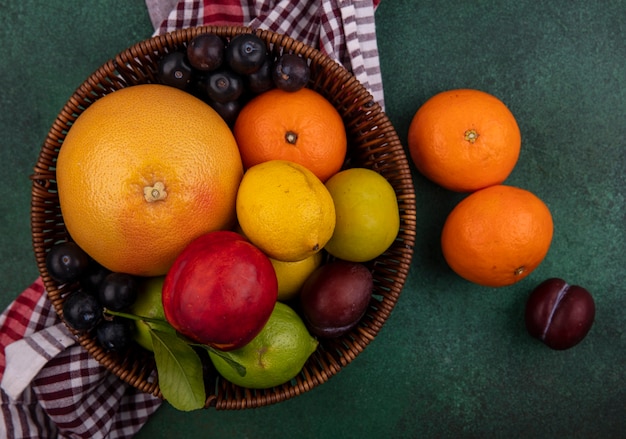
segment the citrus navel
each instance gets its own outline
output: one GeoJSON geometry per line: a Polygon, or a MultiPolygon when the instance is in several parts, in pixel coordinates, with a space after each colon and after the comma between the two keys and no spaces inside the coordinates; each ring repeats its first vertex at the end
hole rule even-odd
{"type": "Polygon", "coordinates": [[[335,225],[335,210],[332,198],[325,186],[313,173],[303,166],[292,162],[280,160],[271,160],[251,167],[245,173],[240,185],[236,202],[236,208],[239,225],[248,239],[271,258],[291,262],[302,260],[320,251],[326,244],[332,235],[335,225]]]}
{"type": "Polygon", "coordinates": [[[279,159],[298,163],[309,169],[323,182],[340,169],[345,159],[347,147],[347,139],[344,125],[341,117],[331,103],[318,93],[307,88],[294,92],[290,92],[274,89],[257,96],[243,107],[237,118],[233,131],[241,152],[242,159],[245,169],[265,161],[279,159]]]}
{"type": "Polygon", "coordinates": [[[178,254],[193,239],[212,230],[228,228],[234,224],[236,192],[244,172],[234,137],[226,124],[213,109],[188,93],[167,86],[150,84],[120,89],[97,100],[80,115],[70,129],[60,149],[57,164],[58,192],[63,219],[70,235],[91,257],[110,270],[145,276],[155,276],[165,274],[178,254]]]}
{"type": "Polygon", "coordinates": [[[428,99],[417,111],[410,124],[408,135],[408,146],[411,157],[417,168],[425,177],[447,189],[460,192],[470,192],[486,187],[502,183],[509,176],[518,160],[521,144],[520,130],[513,115],[503,102],[494,96],[482,91],[470,89],[459,89],[441,92],[428,99]]]}
{"type": "Polygon", "coordinates": [[[449,213],[444,225],[441,238],[443,255],[451,269],[467,280],[480,285],[498,287],[514,284],[529,275],[543,260],[548,252],[553,234],[553,220],[548,207],[536,195],[526,190],[506,185],[496,185],[474,192],[464,199],[449,213]]]}

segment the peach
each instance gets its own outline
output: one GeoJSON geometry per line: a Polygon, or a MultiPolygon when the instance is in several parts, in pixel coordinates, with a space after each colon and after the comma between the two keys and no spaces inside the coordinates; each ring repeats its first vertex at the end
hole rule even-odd
{"type": "Polygon", "coordinates": [[[162,299],[166,319],[178,332],[197,342],[222,350],[233,350],[246,345],[261,331],[271,314],[277,299],[277,279],[269,258],[241,235],[230,231],[215,231],[201,236],[193,241],[181,252],[168,272],[163,285],[162,299]]]}

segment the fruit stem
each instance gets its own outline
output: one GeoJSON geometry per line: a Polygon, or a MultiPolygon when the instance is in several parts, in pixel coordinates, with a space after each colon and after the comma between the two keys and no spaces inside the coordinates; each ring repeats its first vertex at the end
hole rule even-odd
{"type": "Polygon", "coordinates": [[[113,311],[107,308],[104,308],[104,314],[114,316],[125,318],[137,321],[142,321],[151,323],[162,324],[164,323],[163,320],[141,316],[136,315],[117,311],[113,311]]]}
{"type": "Polygon", "coordinates": [[[479,136],[475,129],[470,129],[464,132],[464,139],[472,144],[475,143],[479,136]]]}
{"type": "Polygon", "coordinates": [[[286,142],[292,145],[295,145],[297,141],[298,137],[297,133],[296,133],[292,131],[287,131],[285,135],[285,138],[286,142]]]}
{"type": "Polygon", "coordinates": [[[164,200],[167,196],[167,192],[165,191],[165,187],[163,183],[159,181],[152,186],[145,186],[143,190],[144,192],[144,197],[147,202],[152,202],[164,200]]]}
{"type": "Polygon", "coordinates": [[[525,272],[526,271],[526,267],[524,266],[520,266],[514,271],[514,275],[517,276],[518,276],[525,272]]]}

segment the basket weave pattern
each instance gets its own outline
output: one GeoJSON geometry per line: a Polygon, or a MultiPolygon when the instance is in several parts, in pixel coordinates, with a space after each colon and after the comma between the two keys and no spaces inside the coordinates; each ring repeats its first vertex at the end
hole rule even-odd
{"type": "MultiPolygon", "coordinates": [[[[244,409],[272,404],[294,397],[325,382],[355,359],[378,334],[397,302],[410,268],[415,238],[415,194],[408,161],[395,131],[387,117],[369,93],[346,69],[317,50],[286,36],[267,31],[229,26],[205,26],[179,30],[135,44],[98,68],[71,96],[55,120],[44,142],[32,176],[31,224],[33,245],[37,264],[49,298],[57,313],[62,317],[62,305],[66,296],[78,287],[74,284],[58,284],[48,274],[45,265],[46,254],[54,244],[69,240],[60,209],[56,185],[55,168],[59,149],[73,122],[95,100],[118,89],[139,84],[156,82],[157,63],[164,53],[184,49],[192,38],[201,33],[213,33],[228,39],[240,33],[254,32],[264,40],[274,55],[286,52],[296,53],[308,59],[311,67],[311,88],[321,94],[337,108],[345,123],[349,144],[346,166],[371,168],[381,174],[393,185],[399,204],[401,225],[398,237],[387,252],[368,264],[374,275],[374,293],[367,312],[358,326],[346,335],[333,340],[321,340],[318,349],[309,359],[300,374],[290,382],[270,389],[254,390],[238,387],[216,375],[207,378],[207,398],[205,406],[220,409],[244,409]]],[[[100,363],[124,381],[142,391],[161,397],[153,354],[140,348],[134,349],[122,356],[104,351],[89,333],[78,337],[80,344],[100,363]]]]}

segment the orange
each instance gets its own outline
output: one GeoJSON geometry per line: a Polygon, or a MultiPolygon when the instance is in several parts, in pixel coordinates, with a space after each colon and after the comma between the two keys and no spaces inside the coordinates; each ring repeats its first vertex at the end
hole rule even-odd
{"type": "Polygon", "coordinates": [[[109,94],[97,100],[80,115],[70,129],[60,149],[57,164],[58,193],[64,222],[70,235],[90,256],[110,270],[145,276],[155,276],[165,274],[178,254],[193,239],[212,230],[232,227],[236,218],[235,203],[238,186],[243,176],[243,168],[235,140],[229,128],[216,112],[203,102],[187,93],[167,86],[150,84],[128,87],[109,94]]]}
{"type": "Polygon", "coordinates": [[[243,164],[246,169],[263,162],[271,160],[284,160],[297,163],[309,169],[321,180],[325,181],[342,167],[347,152],[347,138],[342,118],[330,102],[313,90],[305,88],[295,92],[287,92],[277,89],[266,92],[256,97],[243,107],[234,125],[234,134],[240,149],[243,164]]]}
{"type": "Polygon", "coordinates": [[[502,183],[511,173],[518,160],[521,144],[520,130],[514,116],[504,103],[494,96],[478,90],[466,89],[458,89],[439,93],[427,100],[418,110],[411,121],[408,134],[408,146],[411,157],[418,170],[427,178],[445,188],[459,192],[471,192],[486,187],[502,183]]]}
{"type": "Polygon", "coordinates": [[[443,254],[449,266],[459,275],[469,281],[485,286],[498,287],[510,285],[528,276],[543,260],[548,252],[553,234],[553,223],[551,214],[547,206],[534,194],[526,190],[510,186],[497,185],[474,192],[460,202],[451,212],[445,222],[441,238],[443,254]]]}

